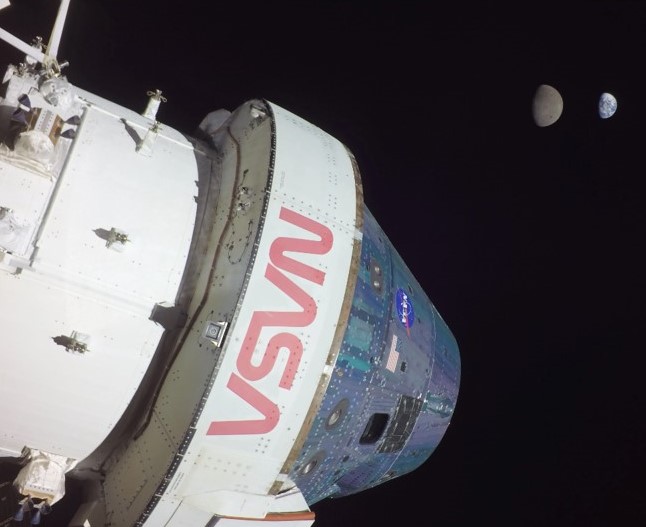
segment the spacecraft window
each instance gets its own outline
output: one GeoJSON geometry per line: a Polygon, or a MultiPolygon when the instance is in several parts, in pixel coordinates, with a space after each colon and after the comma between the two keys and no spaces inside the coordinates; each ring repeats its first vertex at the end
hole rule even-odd
{"type": "Polygon", "coordinates": [[[326,453],[324,450],[320,450],[313,455],[303,466],[297,469],[301,475],[305,476],[311,474],[318,466],[322,464],[326,457],[326,453]]]}
{"type": "Polygon", "coordinates": [[[317,465],[318,463],[318,459],[314,459],[309,462],[301,469],[301,473],[305,475],[306,474],[310,473],[317,465]]]}
{"type": "Polygon", "coordinates": [[[347,413],[349,406],[349,401],[346,397],[340,401],[335,406],[328,416],[325,426],[329,430],[334,428],[341,423],[344,417],[347,413]]]}
{"type": "Polygon", "coordinates": [[[384,413],[375,413],[370,418],[365,428],[359,441],[360,444],[374,444],[382,437],[389,419],[389,415],[384,413]]]}

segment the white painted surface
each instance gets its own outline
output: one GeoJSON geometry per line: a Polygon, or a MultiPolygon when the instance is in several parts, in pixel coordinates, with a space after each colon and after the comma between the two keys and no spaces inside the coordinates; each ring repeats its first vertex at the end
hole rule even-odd
{"type": "Polygon", "coordinates": [[[311,527],[314,523],[314,519],[304,519],[284,517],[283,518],[269,519],[261,519],[257,520],[238,518],[219,518],[215,524],[216,527],[311,527]]]}
{"type": "MultiPolygon", "coordinates": [[[[195,507],[185,500],[178,506],[171,507],[167,500],[162,499],[147,521],[151,525],[164,525],[168,527],[193,527],[206,525],[213,520],[213,525],[235,527],[309,527],[313,525],[315,514],[310,511],[304,498],[298,489],[294,488],[293,490],[272,498],[271,512],[260,519],[255,519],[239,517],[222,517],[214,518],[212,513],[207,512],[208,508],[202,507],[195,507]],[[166,524],[164,518],[169,518],[166,524]]],[[[232,496],[233,500],[238,497],[232,496]]]]}
{"type": "Polygon", "coordinates": [[[0,159],[0,201],[40,221],[47,207],[44,224],[32,226],[32,234],[39,232],[36,251],[23,251],[34,260],[19,275],[0,270],[0,329],[3,344],[0,354],[0,412],[4,421],[0,433],[0,450],[18,455],[25,446],[82,460],[102,442],[125,410],[139,384],[164,330],[149,319],[155,303],[175,300],[189,248],[195,215],[196,165],[193,148],[178,132],[162,129],[151,158],[136,154],[136,143],[120,118],[133,119],[128,126],[141,137],[145,121],[141,116],[76,89],[78,103],[85,111],[82,124],[58,180],[59,185],[52,202],[48,202],[54,182],[38,173],[11,165],[11,160],[0,159]],[[71,353],[52,339],[69,336],[75,331],[88,337],[88,353],[71,353]],[[127,233],[130,240],[121,251],[110,250],[99,233],[114,227],[127,233]]]}

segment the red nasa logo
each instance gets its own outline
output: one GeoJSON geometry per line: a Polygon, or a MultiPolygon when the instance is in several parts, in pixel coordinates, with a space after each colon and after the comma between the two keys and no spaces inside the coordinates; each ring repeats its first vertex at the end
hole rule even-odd
{"type": "Polygon", "coordinates": [[[269,251],[269,262],[265,270],[265,278],[300,306],[300,311],[254,311],[238,354],[236,365],[238,373],[232,371],[226,387],[262,415],[260,419],[215,421],[210,424],[207,435],[265,434],[274,429],[279,422],[280,412],[277,404],[251,384],[266,377],[274,368],[280,351],[285,349],[290,356],[278,384],[281,389],[290,391],[303,354],[303,345],[298,336],[286,328],[307,327],[316,319],[317,305],[312,297],[289,278],[285,272],[298,276],[317,286],[324,285],[325,272],[285,255],[286,252],[324,255],[332,249],[333,235],[329,228],[292,210],[282,207],[279,214],[280,219],[314,234],[319,240],[281,237],[276,238],[271,244],[269,251]],[[274,333],[269,339],[260,362],[255,364],[251,361],[262,331],[274,333]]]}

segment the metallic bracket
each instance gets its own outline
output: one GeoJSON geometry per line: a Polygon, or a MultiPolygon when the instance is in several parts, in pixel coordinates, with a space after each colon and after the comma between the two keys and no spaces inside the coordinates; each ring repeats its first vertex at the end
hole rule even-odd
{"type": "Polygon", "coordinates": [[[370,262],[371,284],[376,293],[381,294],[383,287],[383,282],[382,269],[380,263],[373,257],[370,262]]]}
{"type": "Polygon", "coordinates": [[[84,354],[88,352],[89,335],[84,334],[73,330],[70,336],[61,335],[53,338],[54,342],[59,345],[64,347],[67,352],[82,354],[84,354]]]}
{"type": "Polygon", "coordinates": [[[215,348],[220,348],[224,340],[228,327],[228,322],[223,321],[215,322],[211,321],[207,321],[203,334],[203,338],[213,344],[215,348]]]}
{"type": "Polygon", "coordinates": [[[106,242],[106,247],[110,248],[114,243],[118,243],[124,245],[130,241],[127,234],[112,227],[108,234],[108,238],[106,242]]]}

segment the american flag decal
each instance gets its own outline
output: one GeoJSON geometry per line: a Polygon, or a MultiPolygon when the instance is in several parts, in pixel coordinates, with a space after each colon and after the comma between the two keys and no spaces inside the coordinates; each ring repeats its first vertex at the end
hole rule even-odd
{"type": "Polygon", "coordinates": [[[392,372],[395,372],[397,365],[399,357],[399,352],[396,350],[398,339],[396,335],[393,335],[389,354],[388,359],[386,365],[386,369],[392,372]]]}

